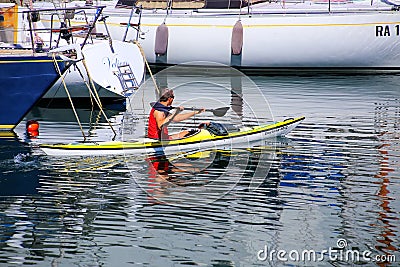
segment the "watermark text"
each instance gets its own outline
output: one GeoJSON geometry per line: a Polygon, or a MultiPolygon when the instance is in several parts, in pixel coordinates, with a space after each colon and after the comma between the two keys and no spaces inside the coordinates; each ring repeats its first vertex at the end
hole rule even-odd
{"type": "Polygon", "coordinates": [[[257,259],[261,261],[275,261],[275,260],[283,262],[291,261],[296,262],[321,262],[327,260],[331,261],[354,262],[396,262],[396,256],[390,254],[374,255],[372,251],[368,250],[361,251],[356,248],[350,248],[345,239],[338,239],[336,247],[332,247],[319,251],[308,249],[300,251],[296,250],[273,249],[269,249],[267,245],[262,249],[257,252],[257,259]]]}

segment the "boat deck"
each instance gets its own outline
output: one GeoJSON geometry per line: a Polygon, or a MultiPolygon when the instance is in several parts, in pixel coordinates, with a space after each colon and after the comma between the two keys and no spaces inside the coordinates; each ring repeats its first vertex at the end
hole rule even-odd
{"type": "Polygon", "coordinates": [[[0,56],[13,55],[32,55],[33,53],[31,49],[23,49],[5,48],[0,48],[0,56]]]}

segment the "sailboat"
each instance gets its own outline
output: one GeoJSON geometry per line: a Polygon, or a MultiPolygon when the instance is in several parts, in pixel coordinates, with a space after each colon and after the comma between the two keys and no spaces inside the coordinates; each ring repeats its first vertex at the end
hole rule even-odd
{"type": "Polygon", "coordinates": [[[14,4],[0,4],[0,97],[0,130],[12,131],[29,111],[66,71],[71,66],[82,59],[81,50],[85,45],[96,23],[102,14],[104,6],[94,7],[74,7],[62,9],[35,9],[31,6],[27,8],[18,6],[14,4]],[[77,45],[71,35],[72,28],[69,23],[69,18],[64,14],[78,12],[78,10],[94,10],[93,21],[85,26],[84,43],[77,45]],[[59,12],[64,15],[62,24],[46,28],[39,26],[41,12],[59,12]]]}

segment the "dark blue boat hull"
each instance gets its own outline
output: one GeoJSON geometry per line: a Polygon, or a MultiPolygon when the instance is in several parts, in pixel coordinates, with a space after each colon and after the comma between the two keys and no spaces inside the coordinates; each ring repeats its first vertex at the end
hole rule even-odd
{"type": "MultiPolygon", "coordinates": [[[[54,64],[53,57],[46,56],[14,56],[0,57],[0,130],[11,130],[16,127],[19,123],[31,109],[52,86],[58,80],[59,76],[54,64]]],[[[58,59],[57,63],[62,73],[66,70],[67,66],[64,61],[58,59]]]]}

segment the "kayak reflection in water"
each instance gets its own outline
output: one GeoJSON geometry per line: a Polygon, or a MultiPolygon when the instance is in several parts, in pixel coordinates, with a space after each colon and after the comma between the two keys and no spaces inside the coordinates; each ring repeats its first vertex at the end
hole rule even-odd
{"type": "MultiPolygon", "coordinates": [[[[190,177],[186,177],[189,173],[189,176],[193,176],[193,174],[201,171],[201,169],[190,164],[186,163],[171,163],[167,156],[163,155],[157,155],[146,158],[149,165],[148,178],[148,185],[147,192],[149,201],[153,204],[165,204],[168,200],[169,194],[171,191],[167,188],[174,190],[173,188],[189,186],[194,184],[190,177]]],[[[209,181],[205,181],[206,183],[209,181]]]]}
{"type": "MultiPolygon", "coordinates": [[[[175,183],[174,175],[172,174],[181,173],[179,174],[188,173],[193,174],[201,172],[203,169],[195,166],[189,163],[175,162],[177,163],[172,164],[167,156],[163,155],[157,155],[147,158],[149,165],[149,178],[156,179],[160,178],[164,181],[167,181],[175,183]]],[[[179,185],[185,185],[178,182],[179,185]]]]}
{"type": "Polygon", "coordinates": [[[211,174],[208,172],[218,170],[213,176],[225,173],[221,170],[225,170],[230,162],[231,154],[227,152],[225,153],[217,151],[213,151],[196,152],[180,157],[168,157],[164,155],[157,155],[151,156],[146,159],[149,165],[149,177],[151,181],[168,182],[175,185],[184,186],[196,184],[203,184],[209,182],[202,174],[211,174]]]}
{"type": "MultiPolygon", "coordinates": [[[[212,198],[216,195],[204,196],[205,192],[215,192],[217,195],[226,188],[230,189],[232,185],[231,181],[237,179],[243,175],[235,176],[236,168],[230,169],[231,164],[238,154],[228,150],[205,150],[186,154],[170,156],[160,155],[153,155],[146,158],[148,165],[148,177],[145,186],[143,187],[146,191],[149,203],[154,204],[175,204],[190,203],[206,201],[209,197],[212,198]]],[[[243,157],[240,156],[236,159],[242,161],[243,157]]]]}
{"type": "Polygon", "coordinates": [[[149,115],[148,124],[148,132],[147,137],[160,140],[168,140],[179,139],[184,137],[190,134],[190,131],[186,130],[180,132],[176,134],[168,135],[168,124],[171,122],[179,122],[187,119],[205,111],[205,109],[196,110],[186,113],[181,114],[179,113],[185,109],[182,106],[178,107],[174,113],[170,112],[175,108],[171,106],[175,97],[173,91],[174,90],[164,89],[159,101],[154,104],[149,115]]]}

